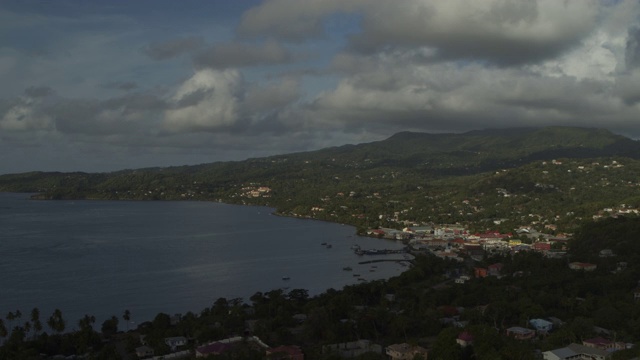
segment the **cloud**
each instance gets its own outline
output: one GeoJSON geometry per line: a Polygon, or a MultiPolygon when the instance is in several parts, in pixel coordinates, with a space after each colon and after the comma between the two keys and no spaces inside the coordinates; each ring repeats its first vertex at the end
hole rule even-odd
{"type": "Polygon", "coordinates": [[[150,94],[131,94],[120,97],[111,98],[103,101],[84,99],[68,99],[46,108],[55,118],[56,130],[61,133],[88,136],[109,136],[121,134],[133,137],[138,136],[144,136],[153,131],[157,125],[153,122],[167,106],[164,100],[150,94]]]}
{"type": "Polygon", "coordinates": [[[291,78],[286,78],[281,82],[276,84],[272,84],[268,86],[256,86],[247,91],[244,101],[248,110],[252,113],[259,113],[276,109],[281,109],[300,99],[300,84],[298,80],[291,78]]]}
{"type": "Polygon", "coordinates": [[[238,34],[247,37],[273,37],[287,41],[303,41],[310,38],[322,36],[324,32],[324,26],[323,22],[326,17],[336,12],[351,12],[363,6],[367,2],[362,0],[343,1],[339,0],[315,0],[305,1],[304,6],[300,6],[300,2],[296,0],[273,0],[264,2],[260,5],[245,12],[237,29],[238,34]]]}
{"type": "Polygon", "coordinates": [[[162,42],[152,43],[143,48],[144,53],[154,60],[165,60],[173,58],[183,54],[191,52],[198,49],[203,46],[204,42],[200,37],[191,36],[191,37],[178,38],[162,42]]]}
{"type": "Polygon", "coordinates": [[[110,82],[104,85],[105,88],[112,89],[122,90],[127,91],[135,89],[139,86],[137,83],[132,81],[116,81],[114,82],[110,82]]]}
{"type": "Polygon", "coordinates": [[[33,98],[37,98],[44,97],[54,94],[54,93],[53,89],[47,86],[38,87],[32,86],[25,90],[25,95],[33,98]]]}
{"type": "MultiPolygon", "coordinates": [[[[386,56],[364,66],[361,71],[344,77],[334,89],[322,92],[310,103],[280,115],[280,119],[287,127],[325,132],[338,128],[355,133],[368,132],[382,136],[402,130],[435,132],[466,131],[479,128],[496,127],[564,125],[595,126],[614,128],[627,128],[637,121],[638,109],[620,101],[619,95],[611,90],[613,84],[609,80],[581,79],[571,76],[546,76],[527,69],[505,69],[472,64],[461,66],[455,63],[413,64],[407,59],[386,56]]],[[[632,79],[627,85],[635,84],[632,79]]]]}
{"type": "Polygon", "coordinates": [[[197,68],[216,68],[220,69],[229,68],[235,68],[251,66],[283,64],[293,61],[293,55],[285,48],[280,44],[274,41],[268,41],[261,45],[234,42],[218,44],[202,51],[194,57],[194,63],[197,68]]]}
{"type": "Polygon", "coordinates": [[[230,127],[239,120],[239,102],[240,94],[243,90],[242,85],[242,78],[239,72],[235,70],[227,70],[221,71],[209,69],[204,69],[198,71],[178,88],[171,100],[172,107],[164,112],[163,129],[170,133],[206,131],[214,131],[230,127]]]}
{"type": "Polygon", "coordinates": [[[635,69],[640,68],[640,27],[635,27],[628,30],[628,37],[626,42],[625,53],[625,64],[627,69],[635,69]]]}
{"type": "Polygon", "coordinates": [[[49,130],[53,129],[54,125],[53,119],[42,109],[40,100],[36,98],[22,97],[10,103],[4,111],[0,108],[0,114],[4,113],[0,119],[0,129],[12,132],[25,132],[30,131],[37,132],[43,130],[49,130]]]}
{"type": "Polygon", "coordinates": [[[246,12],[239,27],[239,33],[248,36],[272,36],[285,40],[302,40],[321,35],[324,31],[323,23],[332,15],[338,13],[355,13],[361,15],[361,29],[348,41],[351,49],[365,54],[402,48],[424,47],[433,50],[434,60],[449,60],[454,59],[487,61],[504,66],[538,62],[558,55],[575,46],[595,28],[601,5],[594,0],[582,1],[567,1],[545,0],[529,1],[487,0],[470,2],[463,0],[440,1],[434,0],[410,0],[399,2],[391,2],[384,0],[358,1],[333,1],[315,0],[306,2],[304,6],[294,6],[293,0],[273,0],[264,3],[246,12]]]}

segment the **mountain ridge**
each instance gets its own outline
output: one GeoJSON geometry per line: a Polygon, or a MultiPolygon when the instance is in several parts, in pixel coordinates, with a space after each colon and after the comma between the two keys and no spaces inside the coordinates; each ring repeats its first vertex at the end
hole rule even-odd
{"type": "Polygon", "coordinates": [[[0,176],[0,191],[38,193],[33,197],[41,199],[162,200],[200,200],[274,207],[279,214],[353,224],[360,229],[379,226],[400,226],[400,222],[477,222],[483,219],[512,217],[514,209],[533,209],[552,222],[551,213],[576,215],[565,221],[567,227],[574,226],[600,209],[622,203],[640,205],[640,163],[640,143],[604,129],[560,127],[481,130],[458,134],[440,134],[401,132],[381,141],[229,162],[218,162],[187,166],[125,170],[109,173],[87,173],[35,172],[0,176]],[[477,204],[461,206],[460,202],[477,198],[477,204]],[[611,182],[625,186],[610,187],[611,182]]]}

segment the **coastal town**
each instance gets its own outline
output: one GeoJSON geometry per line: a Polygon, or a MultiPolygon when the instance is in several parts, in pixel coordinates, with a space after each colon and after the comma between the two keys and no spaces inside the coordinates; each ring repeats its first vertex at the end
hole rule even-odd
{"type": "MultiPolygon", "coordinates": [[[[540,144],[551,134],[564,143],[567,132],[554,128],[534,138],[520,138],[531,147],[512,156],[512,139],[495,147],[495,156],[480,151],[433,153],[403,159],[402,153],[422,146],[422,142],[406,143],[417,135],[406,134],[362,150],[352,148],[341,157],[333,151],[277,156],[234,163],[203,165],[184,173],[183,169],[154,169],[105,174],[30,173],[8,177],[4,190],[33,193],[33,199],[149,200],[215,201],[220,203],[267,207],[264,213],[301,219],[326,221],[354,227],[351,240],[321,239],[324,253],[349,248],[354,255],[349,261],[334,264],[340,274],[354,281],[349,285],[310,297],[306,290],[290,288],[297,280],[295,272],[273,273],[281,287],[243,299],[217,299],[207,308],[179,315],[158,314],[156,318],[131,327],[118,325],[116,316],[102,324],[101,333],[84,323],[81,328],[59,329],[61,317],[52,317],[49,333],[32,320],[16,322],[15,312],[5,317],[7,328],[0,354],[21,354],[34,348],[46,355],[40,358],[68,357],[89,358],[161,359],[206,357],[224,359],[465,359],[591,359],[626,360],[640,357],[640,243],[640,161],[634,158],[605,155],[591,158],[563,156],[557,145],[551,145],[550,156],[538,156],[534,151],[546,151],[540,144]],[[399,276],[376,280],[361,274],[381,275],[384,260],[404,265],[399,276]],[[389,240],[389,246],[367,244],[370,237],[389,240]],[[405,149],[390,157],[388,149],[405,149]]],[[[450,138],[453,145],[472,147],[495,135],[488,133],[479,140],[450,138]]],[[[579,137],[572,140],[578,150],[591,143],[579,137]]]]}

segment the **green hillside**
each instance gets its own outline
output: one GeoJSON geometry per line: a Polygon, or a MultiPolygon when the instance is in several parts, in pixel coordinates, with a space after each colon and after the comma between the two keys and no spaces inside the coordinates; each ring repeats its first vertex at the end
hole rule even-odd
{"type": "Polygon", "coordinates": [[[140,169],[98,174],[76,173],[29,173],[0,176],[0,191],[33,192],[40,199],[83,199],[200,200],[271,206],[284,215],[309,217],[352,224],[362,229],[380,226],[396,226],[409,222],[463,222],[475,224],[487,219],[508,218],[518,223],[528,220],[523,217],[534,213],[542,223],[556,223],[569,229],[604,208],[621,205],[640,206],[640,192],[636,183],[640,176],[640,143],[601,129],[549,127],[473,131],[461,134],[398,133],[383,141],[233,162],[221,162],[191,166],[140,169]]]}

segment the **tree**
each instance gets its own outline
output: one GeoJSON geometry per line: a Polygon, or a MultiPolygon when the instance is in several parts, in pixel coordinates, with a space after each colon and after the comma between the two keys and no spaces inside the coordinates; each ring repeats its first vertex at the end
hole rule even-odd
{"type": "Polygon", "coordinates": [[[5,325],[4,321],[1,318],[0,320],[0,337],[2,338],[6,338],[8,335],[8,330],[6,326],[5,325]]]}
{"type": "Polygon", "coordinates": [[[11,312],[8,312],[6,316],[6,320],[9,321],[9,327],[13,326],[12,325],[13,320],[14,321],[16,317],[14,313],[10,311],[11,312]]]}
{"type": "Polygon", "coordinates": [[[95,316],[91,315],[85,314],[83,318],[79,320],[78,324],[80,328],[80,331],[86,331],[90,332],[93,331],[93,324],[94,324],[96,320],[95,316]]]}
{"type": "Polygon", "coordinates": [[[123,316],[123,320],[125,320],[127,332],[128,332],[129,328],[129,322],[131,318],[131,315],[129,310],[127,308],[124,312],[123,316]]]}
{"type": "Polygon", "coordinates": [[[66,321],[63,319],[62,315],[61,310],[60,310],[56,308],[51,316],[47,321],[48,326],[54,331],[58,333],[62,333],[65,329],[66,325],[66,321]]]}
{"type": "Polygon", "coordinates": [[[113,316],[109,319],[104,321],[101,328],[101,331],[105,337],[110,337],[117,333],[118,329],[118,318],[115,316],[113,316]]]}
{"type": "Polygon", "coordinates": [[[40,318],[40,312],[38,308],[37,307],[32,309],[31,314],[31,321],[33,325],[34,335],[34,339],[39,333],[43,327],[40,318]]]}

